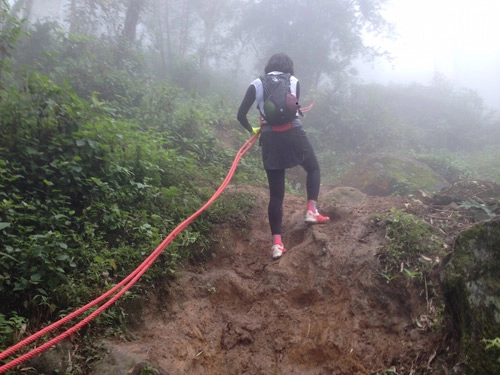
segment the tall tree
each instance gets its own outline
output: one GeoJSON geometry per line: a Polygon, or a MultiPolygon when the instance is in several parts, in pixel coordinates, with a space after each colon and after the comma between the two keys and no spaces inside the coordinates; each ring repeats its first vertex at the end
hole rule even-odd
{"type": "Polygon", "coordinates": [[[126,41],[130,43],[134,43],[136,36],[136,30],[139,19],[142,3],[143,5],[143,0],[130,0],[127,10],[126,15],[123,31],[123,36],[126,41]]]}
{"type": "Polygon", "coordinates": [[[22,13],[26,12],[28,13],[31,8],[33,4],[33,0],[18,0],[13,3],[13,4],[11,8],[12,13],[17,15],[18,16],[26,16],[22,13]]]}
{"type": "Polygon", "coordinates": [[[274,52],[285,52],[291,55],[300,71],[300,75],[313,88],[318,87],[321,79],[345,71],[356,58],[361,56],[370,57],[376,56],[379,52],[366,45],[363,40],[363,32],[385,32],[389,26],[380,13],[385,0],[270,0],[264,1],[254,0],[243,3],[242,19],[235,31],[242,43],[252,48],[260,59],[259,66],[274,52]]]}
{"type": "Polygon", "coordinates": [[[120,35],[123,27],[123,20],[125,16],[128,0],[117,0],[113,1],[105,0],[70,0],[69,11],[67,17],[69,25],[69,30],[71,34],[80,34],[97,37],[104,35],[110,37],[114,37],[120,35]]]}
{"type": "Polygon", "coordinates": [[[12,50],[14,47],[17,40],[21,36],[22,23],[16,16],[10,13],[9,5],[6,0],[0,0],[0,76],[4,68],[7,63],[7,59],[10,55],[12,50]]]}
{"type": "Polygon", "coordinates": [[[233,25],[237,15],[236,10],[241,2],[237,0],[193,0],[195,5],[196,14],[201,22],[199,27],[204,31],[200,34],[204,36],[197,41],[198,45],[198,53],[200,68],[203,69],[207,67],[210,59],[214,59],[216,63],[228,58],[233,47],[227,31],[233,25]]]}

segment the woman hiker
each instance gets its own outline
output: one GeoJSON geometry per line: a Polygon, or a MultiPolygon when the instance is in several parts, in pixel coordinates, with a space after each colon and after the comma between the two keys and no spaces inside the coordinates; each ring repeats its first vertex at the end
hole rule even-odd
{"type": "MultiPolygon", "coordinates": [[[[307,174],[306,182],[307,204],[305,223],[316,224],[329,222],[329,217],[320,215],[316,207],[320,186],[320,168],[314,151],[303,128],[297,112],[293,119],[288,123],[277,125],[267,122],[264,118],[264,94],[263,79],[257,77],[249,86],[238,110],[237,119],[252,135],[260,128],[253,128],[246,117],[255,100],[261,114],[261,140],[263,164],[268,178],[270,197],[268,207],[268,216],[273,239],[272,252],[272,259],[279,259],[286,251],[281,239],[282,229],[282,209],[285,192],[285,170],[301,164],[307,174]]],[[[289,56],[283,53],[277,53],[270,58],[265,68],[265,76],[275,76],[288,73],[290,77],[290,92],[295,95],[297,104],[299,100],[300,90],[299,82],[294,75],[293,62],[289,56]]]]}

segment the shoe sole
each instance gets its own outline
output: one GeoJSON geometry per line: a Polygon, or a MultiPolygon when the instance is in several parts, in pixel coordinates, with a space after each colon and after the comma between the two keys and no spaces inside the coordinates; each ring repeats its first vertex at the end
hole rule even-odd
{"type": "Polygon", "coordinates": [[[286,253],[286,249],[282,249],[284,250],[280,253],[282,254],[276,255],[275,256],[273,253],[272,258],[274,260],[280,259],[282,256],[282,255],[286,253]]]}
{"type": "Polygon", "coordinates": [[[305,219],[305,223],[312,224],[325,224],[330,222],[330,219],[326,220],[322,222],[318,222],[317,220],[313,219],[305,219]]]}

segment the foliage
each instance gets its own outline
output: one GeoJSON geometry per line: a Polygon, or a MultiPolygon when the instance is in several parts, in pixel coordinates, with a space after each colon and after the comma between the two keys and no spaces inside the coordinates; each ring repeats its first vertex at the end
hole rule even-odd
{"type": "Polygon", "coordinates": [[[464,179],[476,179],[490,181],[500,181],[500,169],[497,162],[499,155],[499,145],[486,145],[478,149],[467,153],[463,152],[451,152],[443,151],[418,155],[418,159],[424,162],[428,165],[436,172],[447,179],[447,182],[454,183],[464,179]]]}
{"type": "Polygon", "coordinates": [[[147,366],[140,370],[140,375],[155,375],[160,374],[159,370],[152,366],[147,366]]]}
{"type": "Polygon", "coordinates": [[[16,17],[11,15],[8,0],[0,0],[0,77],[8,67],[10,63],[10,57],[18,39],[22,36],[22,28],[23,22],[16,17]]]}
{"type": "Polygon", "coordinates": [[[390,214],[376,216],[374,220],[384,222],[386,230],[385,238],[386,242],[381,251],[381,260],[384,267],[382,275],[389,281],[396,276],[398,272],[403,273],[411,278],[418,276],[423,279],[436,263],[436,259],[441,256],[444,248],[442,240],[434,234],[428,224],[420,220],[413,215],[406,213],[401,210],[392,209],[390,214]]]}
{"type": "Polygon", "coordinates": [[[324,79],[336,81],[344,75],[349,74],[348,68],[356,58],[362,57],[369,59],[379,54],[377,51],[367,46],[363,38],[363,33],[383,34],[389,30],[389,26],[380,13],[385,0],[360,1],[356,0],[347,2],[340,0],[317,1],[313,5],[308,2],[294,0],[280,1],[264,1],[246,2],[242,7],[242,17],[235,30],[236,36],[240,38],[242,45],[251,45],[258,55],[260,66],[264,66],[266,60],[275,52],[286,52],[292,56],[297,67],[303,67],[299,75],[303,80],[304,93],[311,88],[316,90],[324,79]],[[252,30],[251,34],[246,30],[252,30]]]}
{"type": "Polygon", "coordinates": [[[494,161],[498,147],[498,134],[496,123],[478,102],[477,94],[447,85],[439,81],[428,86],[418,85],[393,86],[371,85],[352,85],[344,91],[326,90],[315,100],[313,109],[307,113],[304,122],[313,143],[317,150],[321,164],[336,174],[341,175],[344,166],[354,163],[364,155],[374,153],[395,153],[424,159],[434,169],[452,182],[459,178],[474,175],[480,178],[497,180],[498,172],[494,161]]]}
{"type": "Polygon", "coordinates": [[[500,167],[498,163],[500,155],[500,147],[498,143],[495,145],[486,145],[475,151],[467,153],[461,153],[456,156],[464,165],[467,165],[471,172],[470,173],[471,177],[473,178],[491,181],[500,182],[500,167]]]}
{"type": "Polygon", "coordinates": [[[451,184],[452,184],[470,176],[471,172],[464,162],[460,159],[460,155],[455,155],[451,153],[439,152],[441,153],[425,154],[421,155],[417,158],[424,162],[432,169],[447,180],[451,184]]]}
{"type": "MultiPolygon", "coordinates": [[[[355,1],[331,0],[318,2],[313,6],[306,2],[294,0],[264,2],[239,0],[207,1],[194,0],[148,1],[130,13],[137,1],[102,1],[77,0],[64,9],[60,19],[55,19],[73,36],[84,36],[96,40],[114,40],[117,48],[108,49],[109,54],[116,57],[116,66],[123,59],[128,63],[129,47],[142,47],[149,55],[140,66],[148,66],[156,77],[165,78],[184,88],[205,91],[212,82],[211,76],[216,72],[224,71],[238,79],[245,75],[245,70],[253,69],[256,59],[260,68],[271,53],[285,49],[296,61],[297,65],[311,68],[303,72],[305,93],[310,87],[315,88],[325,79],[329,80],[352,74],[348,69],[357,57],[368,59],[384,54],[364,42],[363,34],[386,36],[391,29],[381,14],[386,0],[355,1]],[[131,23],[127,16],[133,12],[138,20],[131,23]],[[134,36],[130,41],[125,34],[134,36]]],[[[24,14],[29,15],[32,4],[28,3],[24,14]]],[[[87,54],[93,55],[94,50],[84,50],[87,54]]],[[[74,51],[78,51],[78,43],[74,43],[74,51]]],[[[133,74],[134,69],[128,69],[129,74],[133,74]]],[[[88,60],[84,59],[82,69],[88,60]]]]}
{"type": "MultiPolygon", "coordinates": [[[[301,79],[303,103],[314,101],[315,107],[306,117],[306,123],[321,160],[330,163],[340,159],[339,155],[350,157],[348,164],[364,153],[395,151],[416,154],[480,149],[485,144],[491,144],[495,130],[494,117],[486,112],[481,99],[474,91],[453,86],[444,76],[436,75],[430,84],[394,85],[389,86],[352,84],[348,67],[351,59],[358,54],[378,55],[360,41],[362,28],[381,34],[390,29],[379,12],[385,1],[326,2],[314,7],[294,1],[276,3],[248,2],[241,7],[237,0],[226,3],[176,0],[167,3],[152,2],[143,8],[142,14],[144,39],[138,39],[135,45],[124,45],[118,34],[120,19],[125,16],[125,3],[94,2],[86,7],[82,1],[71,11],[83,14],[88,21],[84,28],[70,28],[66,31],[56,24],[35,24],[29,28],[30,37],[21,43],[16,54],[18,62],[35,66],[60,84],[66,80],[83,99],[93,95],[115,107],[115,115],[133,119],[145,126],[171,127],[173,123],[171,113],[184,104],[175,94],[174,84],[212,97],[211,104],[229,110],[234,103],[234,94],[242,95],[247,80],[241,81],[238,44],[251,42],[259,45],[258,51],[266,50],[261,46],[289,45],[297,68],[305,67],[309,69],[297,72],[301,79]],[[113,30],[102,29],[103,37],[95,38],[94,33],[104,23],[113,30]],[[308,90],[308,86],[317,87],[320,80],[324,91],[308,90]],[[283,31],[268,33],[268,23],[283,31]],[[113,22],[105,22],[110,14],[119,15],[113,22]],[[171,82],[166,91],[162,78],[171,82]],[[307,30],[309,36],[301,38],[301,30],[307,30]],[[253,33],[243,33],[252,24],[253,33]],[[196,37],[205,29],[205,37],[196,37]],[[266,23],[266,17],[272,18],[274,22],[266,23]],[[146,43],[147,38],[153,41],[153,46],[146,43]],[[307,22],[307,27],[296,27],[307,22]],[[94,25],[92,30],[85,30],[90,25],[94,25]],[[316,61],[307,61],[314,55],[316,61]]],[[[269,52],[257,57],[260,72],[269,52]]],[[[340,165],[331,167],[334,173],[341,173],[346,162],[339,161],[340,165]]],[[[198,100],[194,94],[191,99],[181,98],[196,104],[198,100]]]]}
{"type": "Polygon", "coordinates": [[[236,193],[229,193],[221,196],[207,211],[207,216],[210,221],[216,224],[225,224],[237,228],[243,228],[246,223],[246,218],[255,205],[255,201],[254,197],[244,193],[234,192],[236,193]]]}
{"type": "Polygon", "coordinates": [[[36,71],[49,77],[57,84],[71,86],[80,97],[87,99],[94,96],[113,105],[117,111],[125,111],[138,105],[146,85],[136,84],[143,80],[152,81],[152,77],[147,77],[144,68],[144,57],[140,49],[133,49],[117,40],[109,38],[101,38],[97,39],[81,34],[71,34],[64,30],[61,25],[54,22],[37,23],[26,26],[27,36],[19,40],[18,45],[13,56],[18,66],[26,66],[36,69],[36,71]]]}
{"type": "Polygon", "coordinates": [[[27,319],[18,315],[16,312],[10,312],[11,316],[7,317],[6,315],[0,313],[0,348],[6,348],[16,343],[22,335],[26,329],[27,319]]]}
{"type": "Polygon", "coordinates": [[[121,20],[126,14],[126,4],[130,2],[125,0],[109,1],[82,0],[73,2],[68,17],[69,27],[72,33],[90,35],[94,37],[98,37],[102,34],[111,35],[115,37],[120,36],[123,25],[121,20]]]}
{"type": "MultiPolygon", "coordinates": [[[[404,151],[422,155],[432,166],[455,178],[471,170],[484,171],[486,176],[498,179],[498,123],[484,116],[481,101],[473,91],[457,89],[438,76],[430,85],[390,86],[350,84],[348,67],[353,58],[362,54],[377,55],[360,41],[362,27],[369,25],[382,32],[387,26],[378,12],[384,1],[321,2],[330,13],[302,2],[272,2],[270,13],[265,2],[215,2],[187,1],[149,2],[141,20],[145,33],[133,44],[124,44],[120,32],[128,1],[76,1],[68,18],[69,28],[55,23],[26,24],[9,13],[5,0],[1,0],[0,17],[0,290],[4,303],[0,308],[0,347],[4,347],[21,337],[24,331],[56,319],[95,297],[129,274],[174,227],[201,206],[213,193],[229,168],[235,150],[221,146],[213,130],[228,127],[239,127],[234,120],[241,82],[240,60],[245,59],[245,68],[253,66],[248,52],[258,45],[259,71],[271,50],[288,42],[303,86],[303,103],[315,102],[304,123],[326,172],[339,177],[361,154],[384,151],[404,151]],[[320,91],[307,91],[321,82],[331,83],[320,91]],[[274,22],[256,25],[256,21],[272,16],[274,22]],[[461,149],[476,152],[469,158],[460,155],[461,149]],[[282,31],[269,33],[270,23],[282,31]],[[227,38],[237,32],[239,39],[227,38]]],[[[203,260],[211,246],[210,231],[224,222],[241,228],[254,202],[250,197],[238,193],[224,195],[174,241],[145,275],[143,285],[149,286],[173,275],[183,260],[203,260]]],[[[439,254],[440,243],[425,224],[398,210],[376,219],[387,223],[387,244],[382,253],[386,276],[393,277],[401,270],[410,277],[422,276],[433,263],[425,260],[439,254]]],[[[235,183],[267,184],[258,150],[253,150],[241,161],[234,179],[235,183]]],[[[118,325],[124,320],[119,308],[104,315],[98,325],[118,325]]],[[[84,353],[79,360],[95,357],[95,353],[84,353]]],[[[140,285],[132,293],[142,293],[140,285]]]]}
{"type": "MultiPolygon", "coordinates": [[[[92,96],[88,101],[82,100],[69,86],[59,86],[45,76],[33,72],[23,83],[22,91],[13,86],[1,92],[0,109],[0,199],[0,292],[7,302],[1,308],[0,312],[18,311],[21,316],[31,316],[30,324],[35,326],[93,298],[129,273],[175,226],[201,206],[214,190],[199,185],[217,185],[217,180],[221,180],[231,155],[217,147],[215,136],[209,136],[204,122],[206,107],[191,108],[192,101],[182,101],[172,117],[173,129],[156,129],[117,119],[114,109],[92,96]]],[[[191,257],[209,246],[209,231],[218,215],[196,222],[181,234],[146,275],[144,280],[154,283],[159,277],[172,276],[182,259],[191,257]]],[[[230,204],[220,213],[229,217],[240,211],[237,204],[230,204]]]]}
{"type": "Polygon", "coordinates": [[[475,91],[453,86],[444,76],[436,75],[430,85],[421,85],[415,84],[403,87],[394,85],[387,89],[387,97],[391,101],[393,110],[406,123],[420,130],[421,143],[427,146],[427,150],[438,151],[443,149],[453,152],[469,150],[479,147],[487,139],[489,131],[488,126],[489,121],[481,99],[475,91]]]}
{"type": "MultiPolygon", "coordinates": [[[[494,349],[498,351],[500,348],[500,338],[498,337],[493,338],[495,339],[483,339],[482,341],[485,345],[485,350],[489,350],[494,349]]],[[[498,361],[500,361],[500,357],[499,355],[498,361]]]]}

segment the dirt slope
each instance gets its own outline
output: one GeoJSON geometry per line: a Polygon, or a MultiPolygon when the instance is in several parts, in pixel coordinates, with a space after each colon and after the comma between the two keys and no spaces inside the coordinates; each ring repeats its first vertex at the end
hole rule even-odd
{"type": "Polygon", "coordinates": [[[404,278],[387,283],[379,273],[377,252],[384,239],[384,229],[373,221],[374,214],[383,214],[394,208],[403,208],[413,204],[407,197],[368,197],[353,188],[322,189],[320,210],[332,218],[331,224],[308,226],[303,221],[305,200],[290,195],[286,196],[284,210],[284,243],[289,250],[280,260],[272,261],[270,254],[270,237],[267,216],[267,189],[240,186],[229,188],[225,195],[235,191],[245,191],[256,196],[257,206],[244,230],[222,227],[217,235],[220,240],[219,248],[214,251],[213,259],[202,268],[183,271],[170,289],[170,295],[164,300],[152,302],[147,316],[131,342],[109,343],[111,350],[115,347],[131,358],[151,362],[164,374],[218,375],[223,374],[296,374],[305,375],[334,374],[338,375],[387,374],[443,374],[443,366],[436,357],[443,345],[443,335],[429,329],[425,324],[431,305],[423,287],[404,278]]]}

